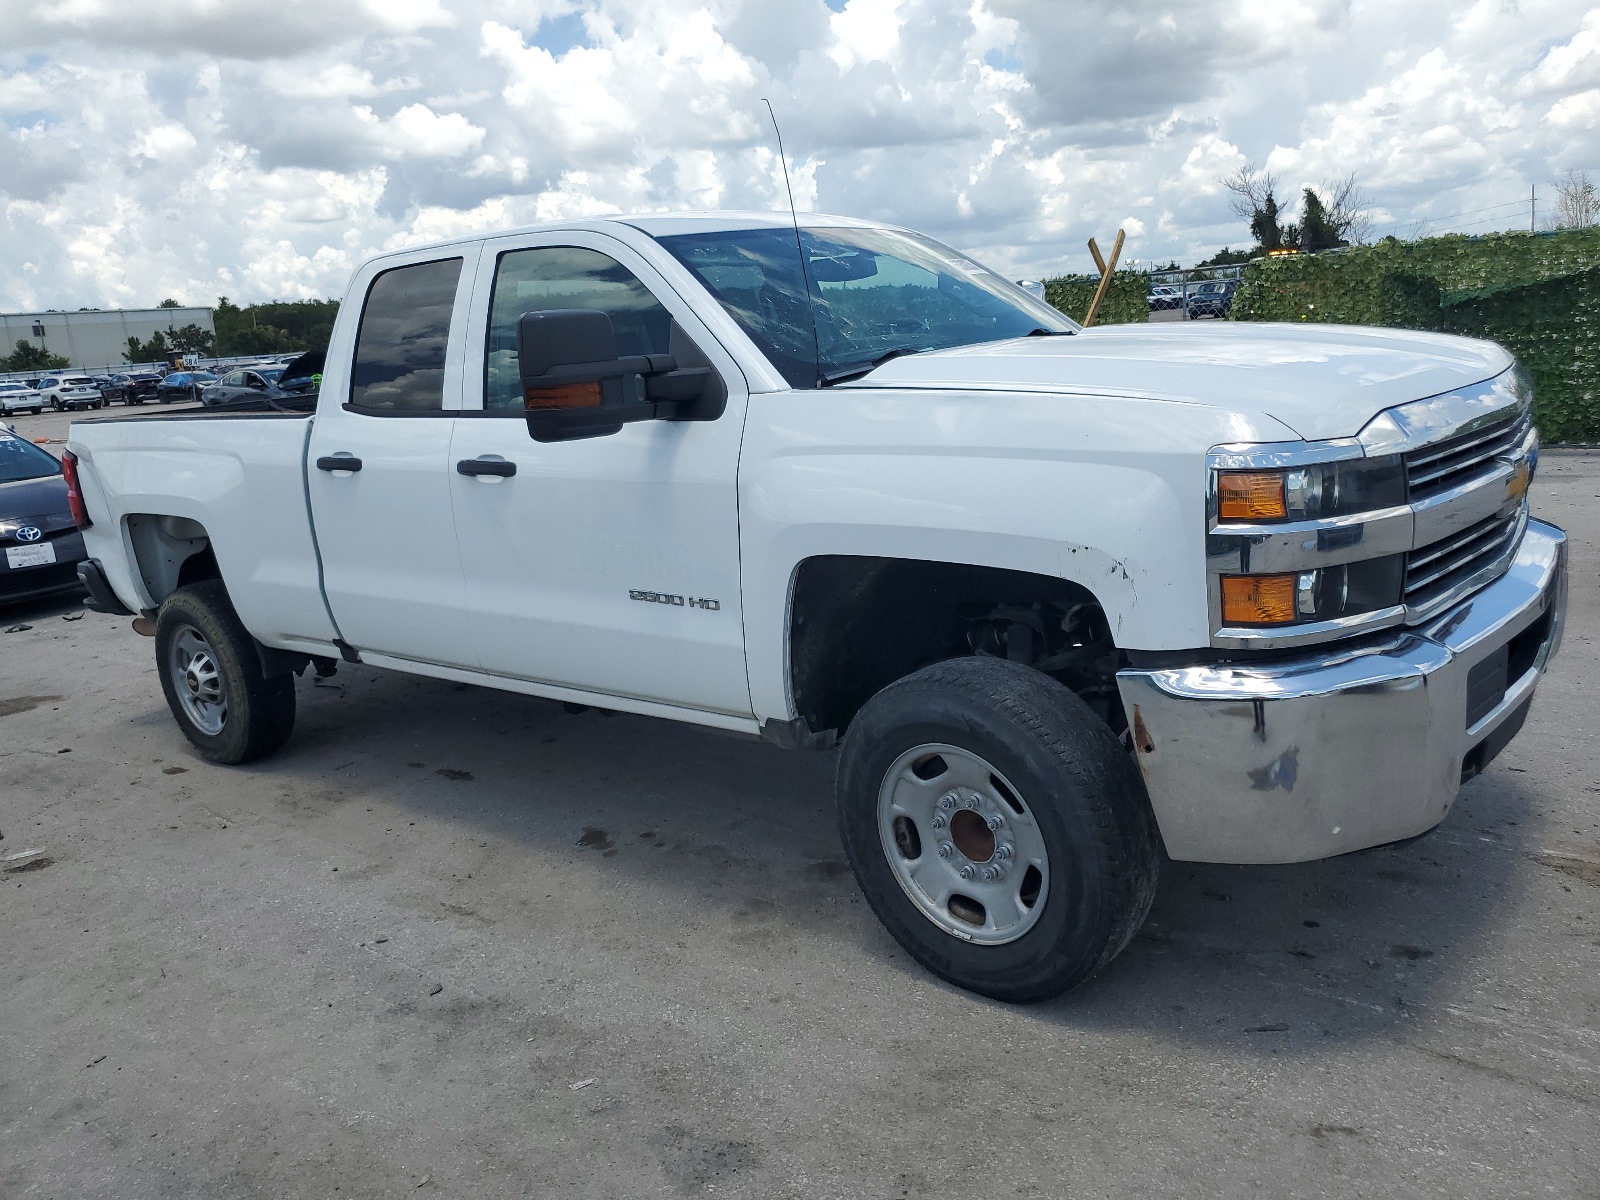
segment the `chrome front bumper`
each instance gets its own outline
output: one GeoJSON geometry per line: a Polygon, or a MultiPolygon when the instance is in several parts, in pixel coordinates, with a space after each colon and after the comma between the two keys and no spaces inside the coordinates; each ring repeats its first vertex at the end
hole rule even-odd
{"type": "Polygon", "coordinates": [[[1138,758],[1169,854],[1179,860],[1239,863],[1285,863],[1323,858],[1420,834],[1444,819],[1463,780],[1480,770],[1521,728],[1539,675],[1559,647],[1566,600],[1566,535],[1553,525],[1531,521],[1507,573],[1449,611],[1378,645],[1351,650],[1324,647],[1321,653],[1256,665],[1231,664],[1123,671],[1117,677],[1138,758]]]}

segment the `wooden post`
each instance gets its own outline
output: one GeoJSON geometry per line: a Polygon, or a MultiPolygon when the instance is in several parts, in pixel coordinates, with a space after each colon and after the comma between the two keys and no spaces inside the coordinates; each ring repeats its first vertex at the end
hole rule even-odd
{"type": "Polygon", "coordinates": [[[1109,263],[1103,260],[1095,240],[1091,237],[1089,244],[1091,254],[1101,271],[1101,279],[1086,315],[1081,324],[1085,328],[1090,327],[1093,323],[1105,293],[1108,289],[1125,240],[1125,231],[1119,228],[1113,247],[1109,263]]]}

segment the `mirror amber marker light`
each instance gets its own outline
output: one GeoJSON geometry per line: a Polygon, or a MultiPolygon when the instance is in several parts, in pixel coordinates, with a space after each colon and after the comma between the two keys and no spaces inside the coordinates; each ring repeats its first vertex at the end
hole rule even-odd
{"type": "Polygon", "coordinates": [[[1292,574],[1248,576],[1225,576],[1221,578],[1222,596],[1222,620],[1227,625],[1263,625],[1291,623],[1297,618],[1296,597],[1297,575],[1292,574]]]}
{"type": "Polygon", "coordinates": [[[603,401],[599,382],[581,382],[572,384],[538,388],[528,387],[524,389],[526,410],[542,410],[599,407],[603,401]]]}
{"type": "Polygon", "coordinates": [[[1281,519],[1287,516],[1284,493],[1283,475],[1279,472],[1222,472],[1218,478],[1219,515],[1223,519],[1281,519]]]}

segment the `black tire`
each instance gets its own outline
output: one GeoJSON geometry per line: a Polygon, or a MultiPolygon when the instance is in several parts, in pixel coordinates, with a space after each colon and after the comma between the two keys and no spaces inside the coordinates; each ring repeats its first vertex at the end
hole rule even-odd
{"type": "Polygon", "coordinates": [[[222,581],[213,579],[182,587],[167,597],[158,611],[155,636],[158,673],[168,705],[183,732],[204,757],[223,764],[240,764],[262,757],[281,747],[291,734],[295,715],[294,676],[264,677],[253,639],[237,617],[222,581]],[[173,645],[185,630],[197,631],[212,650],[227,705],[220,731],[208,732],[188,712],[178,690],[188,684],[176,676],[173,664],[173,645]]]}
{"type": "MultiPolygon", "coordinates": [[[[1162,855],[1160,837],[1137,766],[1102,719],[1068,688],[1036,670],[998,658],[976,657],[936,663],[890,685],[871,699],[851,723],[838,764],[837,789],[840,835],[865,898],[896,940],[922,965],[960,987],[1004,1001],[1028,1003],[1052,998],[1086,981],[1119,954],[1142,923],[1154,898],[1162,855]],[[974,944],[944,930],[914,903],[890,863],[878,819],[879,794],[889,770],[903,755],[924,744],[945,744],[980,757],[1008,780],[1031,814],[1048,853],[1049,883],[1032,925],[1014,940],[995,945],[974,944]]],[[[923,832],[921,844],[932,850],[934,834],[923,832]]]]}

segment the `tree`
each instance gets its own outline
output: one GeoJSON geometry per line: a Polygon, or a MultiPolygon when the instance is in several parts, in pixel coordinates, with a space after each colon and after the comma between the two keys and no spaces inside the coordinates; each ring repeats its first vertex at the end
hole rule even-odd
{"type": "Polygon", "coordinates": [[[1207,259],[1196,264],[1196,268],[1237,265],[1249,262],[1254,255],[1250,250],[1235,250],[1225,247],[1207,259]]]}
{"type": "Polygon", "coordinates": [[[64,369],[70,366],[70,360],[62,356],[51,353],[43,345],[36,347],[25,338],[17,341],[10,355],[0,359],[0,369],[7,371],[43,371],[64,369]]]}
{"type": "Polygon", "coordinates": [[[168,298],[162,300],[157,307],[164,309],[172,309],[182,307],[176,299],[168,298]]]}
{"type": "Polygon", "coordinates": [[[1332,216],[1315,190],[1307,186],[1303,192],[1299,247],[1303,252],[1314,253],[1347,245],[1334,227],[1332,216]]]}
{"type": "Polygon", "coordinates": [[[1557,186],[1556,210],[1554,224],[1556,228],[1582,228],[1600,223],[1600,192],[1584,172],[1573,170],[1557,186]]]}
{"type": "Polygon", "coordinates": [[[169,351],[163,334],[158,330],[152,336],[150,340],[145,342],[136,337],[130,336],[127,340],[128,349],[123,354],[124,360],[130,363],[164,362],[169,351]]]}
{"type": "Polygon", "coordinates": [[[177,330],[169,324],[166,334],[166,340],[171,347],[183,354],[209,356],[213,353],[215,345],[215,336],[212,332],[202,329],[198,325],[191,323],[177,330]]]}
{"type": "Polygon", "coordinates": [[[1365,210],[1369,202],[1358,187],[1353,173],[1340,179],[1324,182],[1319,188],[1305,187],[1302,193],[1302,209],[1299,223],[1287,220],[1276,199],[1277,177],[1248,163],[1220,181],[1232,195],[1231,206],[1236,215],[1248,222],[1251,234],[1256,240],[1258,253],[1290,248],[1312,253],[1365,240],[1371,224],[1365,210]]]}
{"type": "Polygon", "coordinates": [[[214,315],[217,337],[217,353],[224,355],[287,352],[323,348],[328,344],[339,303],[333,300],[269,303],[239,307],[225,297],[219,297],[214,315]]]}

